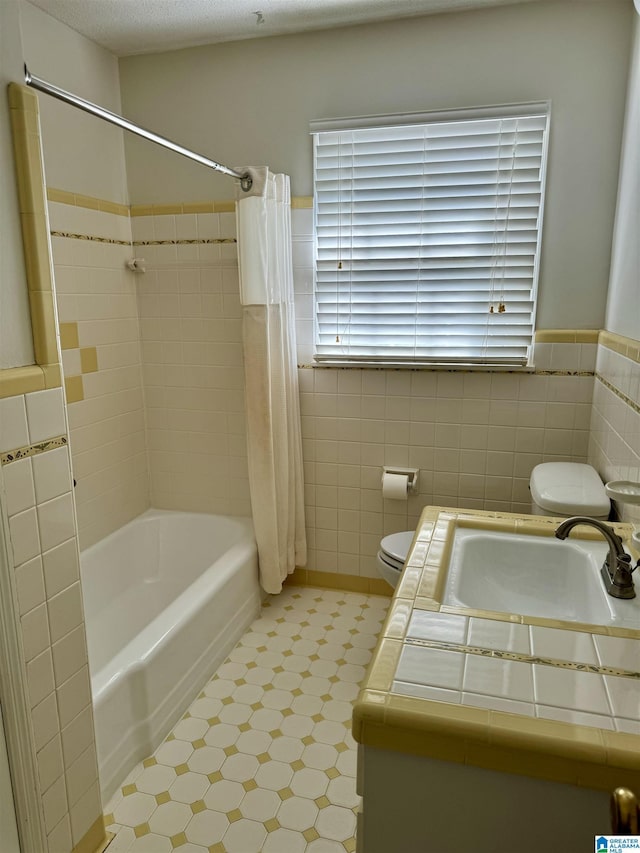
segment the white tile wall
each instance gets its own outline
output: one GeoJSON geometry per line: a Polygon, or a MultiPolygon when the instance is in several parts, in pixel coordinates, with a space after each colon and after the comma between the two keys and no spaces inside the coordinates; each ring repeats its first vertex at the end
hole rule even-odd
{"type": "MultiPolygon", "coordinates": [[[[66,446],[1,466],[0,479],[9,526],[18,613],[21,619],[22,647],[25,662],[41,794],[50,853],[69,853],[101,814],[100,798],[73,799],[80,783],[73,767],[78,756],[66,746],[70,740],[81,742],[87,754],[81,778],[88,788],[97,778],[89,676],[86,664],[86,644],[78,572],[78,550],[68,452],[66,446]]],[[[57,389],[2,400],[0,453],[66,433],[62,393],[57,389]]]]}
{"type": "MultiPolygon", "coordinates": [[[[586,461],[591,405],[596,346],[584,344],[538,344],[534,355],[538,370],[579,371],[587,375],[541,375],[469,372],[309,369],[299,370],[310,568],[376,577],[376,555],[382,535],[414,528],[424,505],[434,504],[508,511],[530,511],[528,480],[533,466],[544,461],[586,461]],[[419,491],[406,502],[383,500],[381,490],[382,465],[417,466],[420,470],[419,491]]],[[[310,364],[313,353],[313,224],[310,210],[293,210],[292,217],[299,363],[310,364]]]]}
{"type": "MultiPolygon", "coordinates": [[[[539,369],[580,371],[588,375],[549,375],[307,369],[299,370],[310,568],[376,577],[375,555],[382,535],[414,527],[423,506],[430,503],[501,510],[527,511],[529,504],[528,478],[533,467],[544,460],[586,461],[596,347],[592,345],[539,344],[535,352],[539,369]],[[382,500],[380,481],[383,464],[420,467],[420,490],[406,502],[382,500]]],[[[136,277],[146,417],[150,503],[161,508],[250,514],[246,460],[241,331],[235,244],[136,246],[135,254],[146,259],[147,273],[136,277]]],[[[95,398],[71,406],[72,440],[83,545],[108,532],[105,522],[90,524],[97,516],[115,524],[119,484],[128,476],[141,484],[145,475],[144,438],[133,375],[116,367],[119,359],[135,358],[135,320],[126,304],[114,307],[112,299],[104,299],[99,310],[115,311],[111,320],[90,321],[85,318],[98,304],[93,281],[85,281],[82,265],[92,263],[89,279],[115,283],[90,255],[97,245],[56,238],[64,255],[59,267],[63,280],[59,302],[67,320],[78,319],[87,336],[81,343],[98,345],[100,373],[85,376],[85,384],[99,383],[95,398]],[[110,357],[108,373],[127,378],[130,418],[111,417],[113,397],[102,371],[110,357]],[[116,421],[125,435],[118,443],[110,441],[116,421]],[[118,343],[106,343],[110,333],[118,343]]],[[[299,362],[311,362],[313,325],[313,223],[311,210],[293,210],[292,225],[299,362]]],[[[133,240],[208,239],[235,235],[235,214],[150,215],[131,219],[133,240]]],[[[58,216],[71,216],[66,228],[87,233],[92,225],[81,210],[53,204],[58,216]]],[[[120,217],[102,218],[92,227],[113,228],[120,217]]]]}
{"type": "MultiPolygon", "coordinates": [[[[76,500],[81,548],[86,548],[148,508],[148,473],[138,315],[136,296],[136,276],[124,266],[133,255],[131,247],[57,236],[52,239],[59,322],[77,322],[80,347],[96,347],[99,371],[83,375],[84,400],[69,404],[70,445],[74,475],[77,481],[76,500]]],[[[53,231],[131,241],[130,218],[51,201],[49,208],[51,227],[53,231]]],[[[80,374],[79,350],[65,350],[63,354],[63,368],[67,376],[80,374]]]]}
{"type": "MultiPolygon", "coordinates": [[[[147,415],[151,501],[155,507],[250,515],[246,447],[240,302],[235,244],[204,244],[136,247],[136,254],[145,256],[148,271],[138,279],[138,291],[147,415]]],[[[169,216],[132,217],[133,240],[209,239],[235,237],[235,213],[169,216]]]]}
{"type": "MultiPolygon", "coordinates": [[[[622,479],[640,482],[640,376],[640,364],[601,345],[598,347],[597,374],[619,391],[618,395],[597,378],[595,382],[588,454],[590,463],[594,465],[605,481],[622,479]]],[[[621,518],[640,525],[640,505],[617,504],[617,509],[621,518]]]]}

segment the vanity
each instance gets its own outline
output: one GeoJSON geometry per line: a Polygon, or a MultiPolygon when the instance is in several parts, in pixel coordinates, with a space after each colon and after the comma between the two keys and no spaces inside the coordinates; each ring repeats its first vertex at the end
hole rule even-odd
{"type": "MultiPolygon", "coordinates": [[[[423,513],[353,715],[353,733],[358,745],[358,793],[364,798],[358,819],[357,850],[362,853],[579,853],[594,850],[594,836],[612,834],[609,810],[610,792],[622,785],[640,792],[640,598],[620,600],[607,595],[598,571],[611,546],[596,528],[576,525],[564,542],[554,536],[562,519],[427,506],[423,513]]],[[[612,523],[611,528],[628,544],[632,531],[629,525],[612,523]]]]}

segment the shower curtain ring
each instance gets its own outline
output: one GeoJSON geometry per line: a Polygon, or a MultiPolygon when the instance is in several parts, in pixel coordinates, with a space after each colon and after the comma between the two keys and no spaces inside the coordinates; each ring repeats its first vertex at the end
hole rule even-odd
{"type": "Polygon", "coordinates": [[[253,184],[253,180],[249,172],[247,172],[242,175],[240,179],[241,187],[244,192],[247,192],[251,190],[253,184]]]}

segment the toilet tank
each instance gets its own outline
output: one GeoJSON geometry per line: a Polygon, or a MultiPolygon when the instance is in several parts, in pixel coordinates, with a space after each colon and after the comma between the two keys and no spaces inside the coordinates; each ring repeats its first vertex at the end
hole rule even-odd
{"type": "Polygon", "coordinates": [[[532,499],[532,512],[538,515],[561,516],[571,516],[582,515],[606,520],[610,512],[610,501],[605,491],[601,478],[592,466],[581,463],[559,463],[554,462],[538,464],[531,472],[530,487],[532,499]]]}

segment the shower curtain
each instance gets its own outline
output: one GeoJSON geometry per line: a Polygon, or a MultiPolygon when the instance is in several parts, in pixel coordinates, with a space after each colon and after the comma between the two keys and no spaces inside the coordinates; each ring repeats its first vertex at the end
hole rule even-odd
{"type": "Polygon", "coordinates": [[[266,169],[252,169],[253,185],[249,193],[241,193],[237,206],[238,251],[242,310],[249,481],[254,526],[259,558],[261,585],[267,593],[279,593],[287,575],[306,563],[306,551],[301,434],[295,338],[291,244],[289,177],[282,174],[272,174],[266,169]]]}

